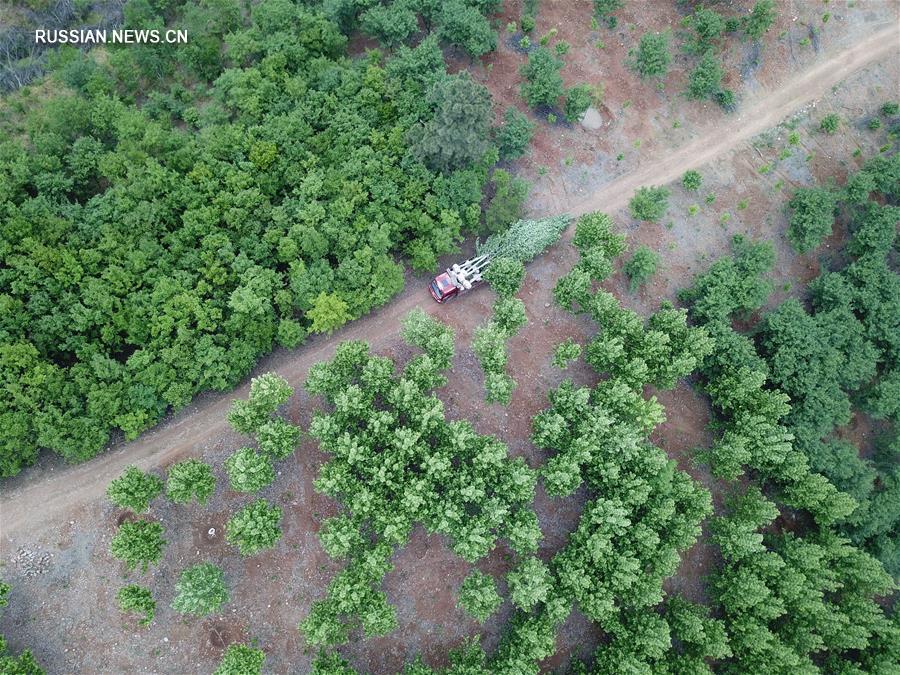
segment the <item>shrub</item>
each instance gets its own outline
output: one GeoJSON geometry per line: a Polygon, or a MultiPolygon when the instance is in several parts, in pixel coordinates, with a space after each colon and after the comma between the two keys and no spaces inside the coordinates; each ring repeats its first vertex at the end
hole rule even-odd
{"type": "Polygon", "coordinates": [[[152,622],[155,615],[156,603],[152,596],[150,589],[136,585],[131,584],[125,586],[118,591],[116,596],[120,609],[124,612],[134,611],[145,615],[140,621],[140,624],[145,626],[152,622]]]}
{"type": "Polygon", "coordinates": [[[706,53],[689,76],[687,95],[691,99],[704,99],[712,97],[720,91],[723,72],[720,63],[712,53],[706,53]]]}
{"type": "Polygon", "coordinates": [[[671,59],[671,55],[669,51],[669,33],[645,33],[641,38],[637,50],[630,54],[630,67],[645,78],[651,77],[662,78],[666,75],[671,59]]]}
{"type": "Polygon", "coordinates": [[[183,571],[176,585],[176,594],[171,606],[180,613],[204,616],[217,611],[229,600],[229,593],[225,584],[224,575],[220,568],[210,563],[201,563],[188,568],[183,571]]]}
{"type": "Polygon", "coordinates": [[[566,92],[566,96],[564,108],[564,112],[566,120],[573,123],[579,121],[592,102],[592,96],[590,87],[585,84],[578,84],[571,88],[566,92]]]}
{"type": "Polygon", "coordinates": [[[881,114],[887,117],[897,115],[900,110],[900,103],[896,102],[886,102],[881,106],[880,110],[881,114]]]}
{"type": "Polygon", "coordinates": [[[259,675],[267,655],[261,650],[240,644],[231,644],[224,654],[222,660],[213,675],[259,675]]]}
{"type": "Polygon", "coordinates": [[[682,184],[685,189],[692,191],[697,191],[701,187],[702,181],[702,176],[697,170],[689,170],[682,176],[682,184]]]}
{"type": "Polygon", "coordinates": [[[630,260],[627,261],[623,267],[623,271],[629,279],[631,292],[635,290],[642,285],[656,272],[660,259],[659,254],[643,244],[637,248],[630,260]]]}
{"type": "Polygon", "coordinates": [[[107,495],[111,502],[120,507],[129,509],[137,513],[145,512],[149,507],[150,501],[160,494],[163,488],[163,481],[157,476],[141,472],[136,466],[129,466],[120,477],[111,481],[107,489],[107,495]]]}
{"type": "Polygon", "coordinates": [[[504,123],[497,134],[498,147],[501,159],[511,160],[521,157],[525,152],[532,138],[535,126],[525,115],[515,108],[511,107],[504,112],[504,123]]]}
{"type": "Polygon", "coordinates": [[[773,25],[777,17],[774,7],[774,0],[758,0],[748,16],[744,18],[744,31],[751,39],[758,40],[773,25]]]}
{"type": "Polygon", "coordinates": [[[518,221],[524,213],[524,203],[530,187],[527,182],[511,174],[503,169],[497,169],[493,172],[492,179],[494,194],[485,212],[485,232],[491,234],[504,231],[514,222],[518,221]]]}
{"type": "Polygon", "coordinates": [[[282,516],[282,508],[271,506],[265,499],[258,499],[241,509],[230,518],[226,525],[226,540],[237,547],[243,556],[253,555],[264,549],[274,547],[281,537],[280,521],[282,516]]]}
{"type": "Polygon", "coordinates": [[[823,117],[818,128],[825,133],[830,135],[835,134],[840,125],[840,117],[835,113],[831,113],[823,117]]]}
{"type": "Polygon", "coordinates": [[[542,105],[554,106],[563,92],[563,81],[560,71],[563,65],[563,61],[557,58],[546,48],[540,47],[531,53],[526,64],[522,66],[520,73],[525,80],[521,87],[521,94],[530,107],[535,107],[542,105]]]}
{"type": "Polygon", "coordinates": [[[204,505],[215,489],[215,478],[209,465],[194,458],[177,463],[170,467],[166,484],[166,493],[169,499],[176,503],[189,503],[195,496],[199,504],[204,505]]]}
{"type": "Polygon", "coordinates": [[[162,538],[163,528],[159,523],[142,520],[134,522],[123,522],[116,534],[111,541],[110,550],[114,557],[125,562],[130,571],[139,565],[145,574],[151,563],[157,563],[167,542],[162,538]]]}
{"type": "Polygon", "coordinates": [[[482,623],[500,607],[502,600],[497,592],[495,581],[490,575],[474,570],[465,579],[460,588],[458,605],[474,618],[482,623]]]}
{"type": "Polygon", "coordinates": [[[225,466],[231,488],[240,492],[255,492],[270,484],[275,479],[275,473],[271,458],[267,455],[261,454],[250,448],[241,448],[226,459],[225,466]]]}
{"type": "Polygon", "coordinates": [[[836,195],[826,188],[799,188],[787,205],[794,211],[789,220],[788,238],[798,252],[805,253],[818,246],[826,236],[831,233],[834,220],[834,212],[836,204],[836,195]]]}
{"type": "Polygon", "coordinates": [[[629,209],[632,216],[639,220],[655,222],[659,220],[664,214],[668,207],[668,198],[670,194],[669,190],[663,187],[640,187],[629,202],[629,209]]]}

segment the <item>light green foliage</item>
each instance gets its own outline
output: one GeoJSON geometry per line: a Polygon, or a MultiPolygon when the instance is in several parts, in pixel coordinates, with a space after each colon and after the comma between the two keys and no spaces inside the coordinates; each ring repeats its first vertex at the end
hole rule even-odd
{"type": "Polygon", "coordinates": [[[166,493],[169,499],[176,503],[187,503],[196,498],[199,504],[204,505],[215,490],[215,477],[210,466],[204,462],[194,459],[189,459],[176,463],[169,468],[166,484],[166,493]]]}
{"type": "Polygon", "coordinates": [[[530,611],[536,604],[546,600],[552,586],[551,576],[545,564],[535,557],[529,557],[517,565],[507,576],[512,601],[516,606],[524,611],[530,611]]]}
{"type": "Polygon", "coordinates": [[[668,33],[651,33],[647,32],[641,38],[637,50],[629,54],[629,66],[643,77],[665,78],[671,59],[669,48],[670,37],[668,33]]]}
{"type": "Polygon", "coordinates": [[[601,281],[607,278],[613,271],[612,260],[625,250],[625,236],[612,233],[612,221],[608,215],[598,212],[584,214],[577,222],[574,243],[580,254],[579,263],[569,272],[559,279],[554,289],[554,300],[563,308],[571,311],[574,304],[584,309],[589,298],[592,280],[601,281]]]}
{"type": "Polygon", "coordinates": [[[567,215],[537,220],[520,220],[515,222],[504,232],[493,234],[483,242],[476,242],[476,249],[479,254],[489,254],[495,257],[507,257],[525,263],[529,262],[559,240],[561,234],[568,225],[570,220],[567,215]]]}
{"type": "Polygon", "coordinates": [[[511,298],[519,291],[525,274],[524,266],[520,261],[505,257],[501,257],[493,261],[485,273],[484,277],[494,290],[499,298],[511,298]]]}
{"type": "Polygon", "coordinates": [[[834,222],[837,197],[833,192],[825,188],[798,188],[787,205],[793,210],[789,222],[788,237],[795,249],[802,253],[806,253],[820,245],[823,239],[831,234],[832,228],[834,222]]]}
{"type": "Polygon", "coordinates": [[[154,618],[156,606],[156,602],[153,598],[150,589],[136,585],[131,584],[125,586],[118,591],[116,596],[120,609],[124,612],[137,612],[144,615],[139,624],[146,626],[150,624],[154,618]]]}
{"type": "Polygon", "coordinates": [[[495,303],[493,309],[493,320],[507,338],[511,337],[517,333],[527,322],[527,318],[524,303],[520,298],[500,298],[495,303]]]}
{"type": "Polygon", "coordinates": [[[697,171],[693,170],[689,170],[682,176],[682,184],[685,189],[692,191],[698,191],[702,183],[702,175],[697,171]]]}
{"type": "Polygon", "coordinates": [[[310,671],[311,675],[357,675],[357,671],[352,668],[349,663],[335,651],[327,652],[321,649],[312,662],[310,671]]]}
{"type": "Polygon", "coordinates": [[[232,643],[224,653],[222,660],[213,675],[260,675],[266,656],[263,651],[243,644],[232,643]]]}
{"type": "Polygon", "coordinates": [[[565,63],[543,47],[539,47],[529,55],[527,63],[522,66],[520,73],[524,81],[521,87],[521,95],[531,108],[543,105],[553,107],[563,92],[563,81],[560,71],[565,63]]]}
{"type": "Polygon", "coordinates": [[[259,430],[257,436],[260,451],[275,460],[285,459],[293,453],[301,440],[301,429],[281,418],[275,418],[264,424],[259,430]]]}
{"type": "Polygon", "coordinates": [[[504,123],[497,133],[497,144],[501,159],[511,160],[516,159],[524,155],[531,141],[535,126],[526,116],[514,107],[508,107],[504,114],[504,123]]]}
{"type": "Polygon", "coordinates": [[[712,98],[722,89],[721,84],[723,73],[721,65],[715,56],[706,52],[689,76],[687,94],[690,99],[705,99],[712,98]]]}
{"type": "Polygon", "coordinates": [[[570,363],[578,358],[582,354],[582,349],[581,345],[577,343],[570,337],[556,347],[552,361],[553,366],[562,369],[566,369],[570,363]]]}
{"type": "Polygon", "coordinates": [[[482,623],[502,605],[502,600],[497,592],[495,580],[489,575],[474,569],[463,581],[460,588],[458,605],[474,618],[482,623]]]}
{"type": "Polygon", "coordinates": [[[484,214],[485,232],[491,234],[504,231],[514,222],[520,219],[524,213],[524,203],[529,190],[529,184],[525,181],[512,175],[504,169],[496,169],[492,175],[492,181],[494,193],[484,214]]]}
{"type": "Polygon", "coordinates": [[[641,187],[635,193],[629,203],[629,209],[632,216],[639,220],[655,222],[659,220],[665,213],[668,207],[668,198],[670,194],[669,190],[664,187],[641,187]]]}
{"type": "Polygon", "coordinates": [[[417,308],[409,312],[403,320],[401,334],[404,341],[424,351],[429,358],[439,370],[445,370],[450,367],[454,352],[454,331],[450,327],[417,308]]]}
{"type": "Polygon", "coordinates": [[[623,266],[623,270],[629,280],[630,290],[634,291],[648,280],[652,276],[656,273],[660,260],[660,255],[645,245],[642,245],[637,248],[632,256],[623,266]]]}
{"type": "Polygon", "coordinates": [[[743,18],[742,27],[745,33],[753,40],[758,40],[763,34],[767,32],[774,23],[777,17],[774,0],[758,0],[753,7],[749,15],[743,18]]]}
{"type": "Polygon", "coordinates": [[[488,135],[492,118],[490,94],[486,88],[472,79],[464,70],[461,74],[444,77],[434,84],[427,98],[428,106],[434,111],[433,116],[427,123],[413,129],[410,136],[413,152],[421,161],[434,170],[448,173],[471,165],[483,157],[488,148],[488,135]]]}
{"type": "Polygon", "coordinates": [[[273,373],[267,373],[251,380],[250,392],[247,400],[235,400],[228,415],[229,424],[238,432],[247,435],[252,435],[258,433],[280,406],[286,402],[292,396],[293,390],[285,379],[273,373]]]}
{"type": "Polygon", "coordinates": [[[229,599],[229,594],[222,570],[218,567],[210,563],[200,563],[184,570],[176,584],[176,593],[171,607],[180,613],[201,616],[208,615],[218,611],[229,599]]]}
{"type": "Polygon", "coordinates": [[[835,113],[830,113],[823,117],[820,122],[819,127],[820,131],[830,135],[833,135],[838,130],[841,121],[839,116],[835,113]]]}
{"type": "Polygon", "coordinates": [[[565,93],[565,97],[564,112],[566,120],[570,122],[578,122],[592,103],[592,95],[591,88],[585,84],[578,84],[569,89],[565,93]]]}
{"type": "Polygon", "coordinates": [[[275,473],[271,458],[267,454],[262,454],[250,448],[241,448],[226,459],[225,465],[231,489],[241,492],[256,492],[268,485],[275,479],[275,473]]]}
{"type": "Polygon", "coordinates": [[[163,527],[159,523],[142,520],[122,523],[110,544],[110,551],[114,557],[126,563],[127,569],[132,570],[140,565],[142,573],[146,573],[150,564],[158,563],[162,555],[166,542],[163,538],[163,527]]]}
{"type": "Polygon", "coordinates": [[[230,518],[226,525],[226,540],[231,544],[237,546],[242,556],[254,555],[265,549],[274,547],[281,538],[282,534],[280,527],[282,512],[281,507],[271,506],[265,499],[258,499],[239,510],[230,518]]]}
{"type": "Polygon", "coordinates": [[[149,507],[150,501],[160,494],[163,488],[163,483],[160,478],[152,474],[141,472],[136,466],[129,466],[120,477],[111,481],[107,489],[107,496],[111,502],[120,507],[129,509],[136,513],[144,513],[149,507]]]}
{"type": "Polygon", "coordinates": [[[509,404],[512,388],[512,383],[505,372],[508,356],[505,343],[508,336],[501,326],[492,320],[476,328],[472,346],[475,355],[485,373],[486,399],[489,403],[498,402],[505,405],[509,404]]]}
{"type": "MultiPolygon", "coordinates": [[[[357,627],[367,636],[386,634],[396,626],[396,614],[380,587],[396,547],[405,545],[414,524],[421,521],[428,531],[445,535],[452,550],[471,563],[488,554],[501,536],[524,555],[535,547],[536,516],[527,516],[534,497],[535,475],[521,459],[508,459],[506,447],[494,438],[478,435],[467,421],[445,421],[442,402],[432,393],[433,377],[418,377],[413,371],[428,367],[433,374],[436,369],[429,353],[413,359],[399,375],[392,360],[372,355],[364,342],[346,342],[338,346],[332,361],[311,367],[306,385],[310,394],[324,396],[331,412],[316,414],[309,431],[331,458],[320,470],[315,482],[316,489],[346,505],[339,516],[328,521],[322,528],[322,544],[331,555],[348,558],[346,565],[331,581],[324,599],[316,601],[299,628],[311,646],[343,644],[357,627]]],[[[453,333],[420,311],[404,323],[404,337],[419,344],[434,345],[453,333]]]]}
{"type": "Polygon", "coordinates": [[[350,320],[351,316],[347,302],[337,293],[327,293],[322,291],[315,299],[307,312],[307,316],[311,322],[310,328],[311,332],[330,334],[350,320]]]}

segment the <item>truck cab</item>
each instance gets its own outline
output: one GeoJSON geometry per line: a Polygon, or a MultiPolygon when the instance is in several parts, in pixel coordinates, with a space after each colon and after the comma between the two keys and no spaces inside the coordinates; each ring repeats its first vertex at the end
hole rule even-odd
{"type": "Polygon", "coordinates": [[[452,282],[448,273],[444,272],[434,278],[430,285],[430,291],[432,296],[436,302],[441,303],[456,297],[459,293],[459,289],[452,282]]]}

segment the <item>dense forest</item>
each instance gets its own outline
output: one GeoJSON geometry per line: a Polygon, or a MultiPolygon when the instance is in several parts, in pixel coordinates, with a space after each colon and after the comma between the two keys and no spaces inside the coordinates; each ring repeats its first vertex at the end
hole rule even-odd
{"type": "MultiPolygon", "coordinates": [[[[7,118],[0,150],[0,361],[5,397],[0,406],[0,475],[9,477],[34,460],[39,448],[49,448],[74,461],[90,457],[104,447],[115,429],[130,439],[202,390],[231,388],[273,345],[296,346],[311,332],[328,332],[384,303],[403,287],[403,261],[418,269],[433,269],[437,256],[452,250],[463,232],[477,227],[487,168],[497,159],[489,140],[490,96],[466,76],[448,76],[437,40],[447,28],[386,59],[376,51],[354,61],[346,57],[347,38],[324,14],[286,0],[264,0],[246,14],[237,0],[180,3],[133,0],[125,6],[125,26],[184,25],[193,38],[173,56],[171,44],[111,49],[102,61],[72,49],[57,52],[54,94],[16,99],[22,113],[7,118]],[[466,96],[472,105],[454,118],[448,106],[466,96]],[[443,135],[431,134],[431,120],[440,114],[443,135]]],[[[460,3],[444,8],[446,14],[476,11],[460,3]]]]}

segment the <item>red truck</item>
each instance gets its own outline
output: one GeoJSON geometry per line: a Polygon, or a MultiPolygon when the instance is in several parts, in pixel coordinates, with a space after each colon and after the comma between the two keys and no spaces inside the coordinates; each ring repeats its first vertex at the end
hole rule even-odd
{"type": "Polygon", "coordinates": [[[483,282],[483,273],[490,264],[491,256],[486,254],[470,259],[460,264],[456,264],[434,278],[430,285],[430,292],[436,302],[441,303],[451,299],[483,282]]]}

